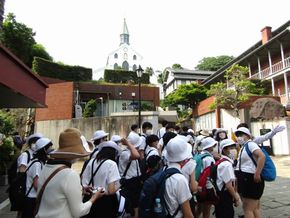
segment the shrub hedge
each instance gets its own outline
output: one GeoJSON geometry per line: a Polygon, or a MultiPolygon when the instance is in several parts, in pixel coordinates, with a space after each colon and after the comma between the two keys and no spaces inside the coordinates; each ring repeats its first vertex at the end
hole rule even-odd
{"type": "MultiPolygon", "coordinates": [[[[105,69],[104,74],[104,78],[105,82],[112,83],[128,83],[129,81],[133,81],[136,85],[138,82],[138,78],[136,72],[132,71],[119,70],[115,70],[105,69]]],[[[150,77],[148,73],[143,73],[141,79],[141,83],[144,84],[149,84],[150,82],[150,77]]]]}

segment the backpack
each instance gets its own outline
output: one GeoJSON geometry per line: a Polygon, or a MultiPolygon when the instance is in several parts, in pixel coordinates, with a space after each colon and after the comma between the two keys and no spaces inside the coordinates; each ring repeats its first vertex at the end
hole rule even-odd
{"type": "Polygon", "coordinates": [[[200,176],[199,180],[198,181],[199,192],[197,193],[197,197],[198,201],[203,202],[208,202],[215,205],[218,203],[220,193],[224,190],[225,186],[224,185],[221,191],[220,191],[217,186],[216,182],[217,178],[217,168],[220,163],[227,160],[224,158],[222,158],[204,169],[200,176]]]}
{"type": "Polygon", "coordinates": [[[168,213],[170,205],[166,205],[164,197],[165,189],[165,185],[166,179],[175,174],[180,172],[178,169],[174,168],[170,168],[168,169],[162,169],[152,176],[150,177],[144,182],[139,201],[139,217],[142,218],[148,218],[148,217],[152,218],[175,217],[178,212],[180,208],[179,206],[173,215],[171,215],[168,213]],[[160,205],[161,207],[158,213],[154,211],[155,203],[159,198],[160,205]]]}
{"type": "Polygon", "coordinates": [[[7,190],[11,206],[10,210],[13,211],[22,211],[23,209],[25,198],[29,194],[33,187],[33,182],[29,189],[27,192],[26,187],[27,172],[32,165],[37,162],[40,162],[38,159],[34,160],[26,170],[25,172],[18,173],[9,186],[7,190]]]}
{"type": "MultiPolygon", "coordinates": [[[[272,160],[266,150],[262,147],[260,147],[265,156],[265,163],[261,173],[261,177],[266,181],[274,181],[276,178],[276,168],[272,160]]],[[[243,146],[245,146],[245,149],[248,155],[251,159],[253,162],[256,167],[257,165],[257,164],[253,157],[251,152],[248,146],[248,143],[247,143],[243,146]]]]}
{"type": "MultiPolygon", "coordinates": [[[[8,183],[10,186],[13,181],[17,176],[18,163],[18,159],[21,154],[16,158],[15,158],[11,165],[10,166],[7,172],[8,176],[8,183]]],[[[23,152],[27,153],[27,165],[29,164],[31,157],[31,156],[28,150],[27,150],[23,152]]]]}
{"type": "Polygon", "coordinates": [[[205,153],[201,154],[195,154],[193,158],[196,161],[195,176],[196,181],[200,181],[199,180],[203,166],[203,161],[202,161],[205,157],[212,156],[208,153],[205,153]]]}
{"type": "Polygon", "coordinates": [[[86,168],[87,165],[90,161],[95,153],[96,151],[97,153],[98,149],[94,149],[94,151],[92,152],[87,160],[85,160],[81,170],[80,177],[82,177],[83,173],[86,168]]]}

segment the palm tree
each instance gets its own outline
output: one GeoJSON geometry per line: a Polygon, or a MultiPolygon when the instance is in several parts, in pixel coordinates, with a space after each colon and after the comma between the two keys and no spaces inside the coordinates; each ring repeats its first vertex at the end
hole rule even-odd
{"type": "Polygon", "coordinates": [[[5,0],[0,0],[0,29],[2,29],[2,25],[4,18],[4,8],[5,0]]]}

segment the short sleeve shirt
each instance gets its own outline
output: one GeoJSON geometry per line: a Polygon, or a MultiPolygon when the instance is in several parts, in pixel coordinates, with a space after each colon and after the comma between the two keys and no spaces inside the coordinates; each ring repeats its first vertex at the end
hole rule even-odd
{"type": "Polygon", "coordinates": [[[29,192],[29,194],[27,196],[30,198],[36,198],[37,196],[37,190],[35,190],[32,186],[34,178],[40,175],[42,168],[42,163],[38,161],[31,161],[28,166],[30,168],[27,170],[26,185],[26,195],[29,192]],[[30,193],[29,190],[30,188],[31,188],[30,193]]]}
{"type": "Polygon", "coordinates": [[[151,156],[155,155],[160,156],[157,149],[154,147],[148,147],[150,148],[146,149],[146,160],[151,156]]]}
{"type": "MultiPolygon", "coordinates": [[[[28,156],[27,152],[22,152],[22,154],[18,157],[17,162],[18,169],[21,165],[23,165],[27,167],[29,163],[28,160],[28,156]]],[[[30,156],[30,161],[33,157],[33,151],[30,149],[26,150],[29,152],[30,156]]]]}
{"type": "Polygon", "coordinates": [[[226,159],[218,165],[217,170],[217,178],[216,182],[219,189],[221,191],[224,185],[230,181],[235,181],[236,179],[233,166],[233,161],[229,158],[226,156],[224,156],[220,157],[226,159]]]}
{"type": "Polygon", "coordinates": [[[188,183],[190,182],[190,178],[191,174],[195,171],[196,165],[196,161],[192,159],[190,159],[181,169],[181,173],[184,175],[188,182],[188,183]]]}
{"type": "MultiPolygon", "coordinates": [[[[206,157],[202,159],[202,167],[201,172],[207,167],[211,165],[213,163],[215,163],[215,161],[213,157],[212,156],[211,154],[210,156],[206,156],[206,157]]],[[[207,153],[210,154],[209,152],[205,151],[201,152],[203,153],[207,153]]]]}
{"type": "Polygon", "coordinates": [[[140,143],[139,150],[144,150],[146,146],[146,135],[144,134],[143,133],[140,137],[141,142],[140,143]]]}
{"type": "Polygon", "coordinates": [[[134,160],[130,160],[131,153],[130,150],[127,149],[121,152],[119,159],[119,171],[122,177],[128,164],[131,161],[130,167],[129,168],[125,176],[125,179],[130,179],[135,177],[140,176],[140,171],[139,164],[138,160],[134,160]]]}

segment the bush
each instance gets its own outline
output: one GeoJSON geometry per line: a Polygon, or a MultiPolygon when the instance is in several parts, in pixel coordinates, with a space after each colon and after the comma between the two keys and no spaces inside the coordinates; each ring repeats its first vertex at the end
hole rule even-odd
{"type": "Polygon", "coordinates": [[[0,133],[1,133],[5,135],[7,135],[12,134],[12,132],[14,131],[15,125],[15,121],[16,123],[14,116],[13,116],[9,113],[2,110],[0,110],[0,133]]]}
{"type": "Polygon", "coordinates": [[[50,77],[68,81],[88,81],[92,80],[92,69],[79,66],[71,66],[53,62],[48,60],[42,59],[44,58],[35,57],[33,61],[32,68],[33,71],[42,76],[50,77]]]}
{"type": "MultiPolygon", "coordinates": [[[[138,78],[136,72],[132,71],[119,70],[115,70],[105,69],[104,74],[104,78],[105,82],[114,83],[128,83],[129,81],[133,81],[136,85],[138,82],[138,78]]],[[[148,73],[143,73],[141,79],[141,83],[144,84],[149,84],[150,82],[150,77],[148,73]]]]}
{"type": "Polygon", "coordinates": [[[83,117],[94,117],[96,112],[97,107],[97,103],[95,99],[92,99],[86,103],[84,110],[83,117]]]}

